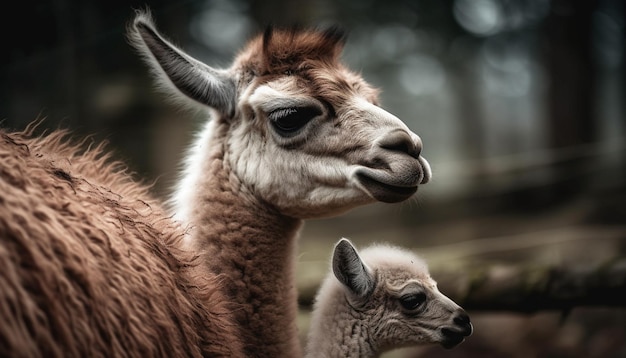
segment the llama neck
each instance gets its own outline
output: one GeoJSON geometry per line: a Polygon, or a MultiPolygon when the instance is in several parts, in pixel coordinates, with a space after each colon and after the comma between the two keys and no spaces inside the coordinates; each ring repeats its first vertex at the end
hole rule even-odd
{"type": "MultiPolygon", "coordinates": [[[[213,153],[209,153],[197,163],[203,163],[202,174],[186,173],[191,176],[186,184],[193,188],[193,194],[186,198],[187,209],[183,213],[191,229],[191,241],[189,245],[203,260],[208,270],[223,277],[225,292],[238,307],[233,313],[239,325],[243,330],[243,340],[247,345],[247,355],[251,357],[300,357],[300,349],[296,326],[297,308],[297,294],[294,275],[296,250],[296,240],[302,221],[282,215],[250,194],[230,172],[222,150],[216,148],[213,153]]],[[[199,138],[204,143],[209,143],[210,138],[199,138]]]]}
{"type": "Polygon", "coordinates": [[[321,288],[312,314],[310,328],[307,341],[305,358],[328,358],[337,357],[358,358],[370,358],[379,357],[380,353],[373,343],[369,336],[369,325],[360,318],[359,314],[349,309],[343,292],[339,293],[342,289],[338,287],[332,287],[338,289],[333,292],[329,285],[340,285],[336,282],[326,282],[321,288]]]}

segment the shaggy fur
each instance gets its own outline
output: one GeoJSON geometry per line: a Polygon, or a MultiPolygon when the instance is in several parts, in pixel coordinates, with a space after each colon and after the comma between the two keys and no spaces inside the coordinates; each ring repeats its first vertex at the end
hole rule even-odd
{"type": "Polygon", "coordinates": [[[230,319],[231,310],[219,290],[221,285],[216,276],[199,277],[195,271],[198,260],[180,249],[185,231],[166,215],[158,203],[149,196],[146,187],[134,182],[120,163],[111,162],[100,146],[70,145],[63,130],[38,138],[31,138],[34,125],[19,134],[0,131],[0,357],[169,357],[240,356],[242,346],[235,326],[230,319]]]}

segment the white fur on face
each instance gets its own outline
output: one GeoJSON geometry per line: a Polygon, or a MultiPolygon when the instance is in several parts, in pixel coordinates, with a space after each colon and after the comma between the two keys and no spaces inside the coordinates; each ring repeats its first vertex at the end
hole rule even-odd
{"type": "Polygon", "coordinates": [[[355,205],[371,201],[352,179],[352,172],[356,169],[340,158],[323,157],[287,149],[278,145],[268,136],[248,129],[245,124],[240,124],[232,133],[229,143],[229,160],[236,175],[252,192],[280,209],[283,213],[291,216],[303,218],[347,210],[355,205]]]}
{"type": "Polygon", "coordinates": [[[248,87],[240,96],[237,117],[230,119],[217,119],[207,124],[191,149],[185,162],[185,172],[174,197],[177,219],[188,220],[190,205],[198,192],[197,183],[206,173],[204,164],[212,145],[223,145],[211,138],[215,125],[228,126],[224,159],[231,172],[249,192],[275,207],[285,215],[301,218],[319,217],[336,215],[358,206],[380,200],[385,201],[387,186],[406,189],[409,194],[400,194],[388,202],[405,200],[417,190],[417,185],[426,181],[430,176],[430,169],[423,157],[418,159],[400,150],[385,148],[384,142],[392,133],[403,132],[411,145],[422,146],[419,138],[398,118],[354,93],[348,100],[332,112],[326,104],[299,89],[292,77],[287,76],[257,87],[248,87]],[[272,127],[269,116],[273,111],[304,107],[315,108],[317,115],[293,136],[283,136],[272,127]],[[367,185],[363,181],[364,176],[383,183],[378,189],[367,185]],[[243,118],[243,113],[252,118],[243,118]],[[382,190],[384,199],[379,198],[382,190]]]}
{"type": "Polygon", "coordinates": [[[342,148],[319,148],[343,143],[346,145],[364,138],[351,137],[351,133],[332,130],[333,124],[324,105],[317,100],[296,91],[289,91],[289,79],[283,79],[272,83],[258,87],[244,102],[253,108],[256,117],[254,121],[244,120],[233,127],[229,141],[229,159],[233,169],[242,182],[250,186],[255,194],[279,208],[287,215],[303,218],[337,214],[358,205],[373,201],[362,189],[355,180],[354,173],[358,165],[349,159],[332,153],[339,152],[342,148]],[[299,106],[318,106],[322,114],[311,121],[293,138],[283,138],[272,130],[267,113],[280,108],[299,106]]]}
{"type": "Polygon", "coordinates": [[[403,153],[382,149],[381,142],[389,132],[402,131],[416,143],[420,139],[399,119],[356,95],[339,111],[336,117],[332,117],[324,104],[300,91],[290,89],[295,87],[291,79],[287,77],[244,92],[239,106],[251,108],[254,118],[235,118],[231,120],[214,120],[207,123],[189,151],[185,164],[184,172],[173,199],[177,218],[184,221],[189,217],[190,204],[198,192],[197,183],[206,174],[205,164],[214,141],[211,137],[217,125],[230,125],[227,138],[225,158],[235,177],[252,193],[280,210],[283,214],[300,218],[331,216],[376,200],[360,180],[359,174],[365,172],[379,180],[401,186],[415,186],[431,173],[426,160],[418,161],[403,153]],[[273,130],[267,114],[279,109],[305,106],[319,108],[321,114],[314,118],[293,137],[285,138],[273,130]],[[379,168],[368,166],[375,158],[387,160],[387,164],[379,168]],[[423,172],[414,172],[421,165],[423,172]]]}
{"type": "Polygon", "coordinates": [[[423,159],[419,161],[404,154],[383,149],[379,143],[389,132],[402,131],[416,142],[420,140],[401,120],[356,95],[337,112],[337,117],[331,117],[326,105],[298,90],[292,79],[286,77],[261,86],[243,95],[240,104],[251,107],[256,117],[252,120],[245,119],[233,124],[228,144],[231,166],[240,180],[251,188],[252,192],[279,208],[285,214],[302,218],[333,215],[363,204],[376,200],[363,184],[357,174],[364,171],[387,184],[402,186],[417,186],[430,172],[427,162],[423,159]],[[285,138],[275,132],[271,126],[268,114],[277,109],[305,106],[319,108],[321,114],[312,120],[293,137],[285,138]],[[365,164],[381,158],[389,158],[385,168],[368,168],[365,164]],[[421,164],[422,172],[414,173],[421,164]]]}

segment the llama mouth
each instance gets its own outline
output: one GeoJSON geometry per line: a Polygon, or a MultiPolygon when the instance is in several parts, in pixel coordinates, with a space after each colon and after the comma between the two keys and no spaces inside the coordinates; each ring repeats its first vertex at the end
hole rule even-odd
{"type": "Polygon", "coordinates": [[[467,324],[469,325],[464,326],[460,331],[448,328],[442,328],[441,333],[443,334],[443,338],[440,343],[444,348],[449,349],[453,348],[458,345],[464,341],[466,337],[471,336],[473,328],[471,324],[467,324]]]}
{"type": "Polygon", "coordinates": [[[444,335],[444,339],[440,343],[442,347],[446,349],[450,349],[455,347],[464,341],[466,336],[460,332],[456,332],[445,328],[442,331],[444,335]]]}
{"type": "Polygon", "coordinates": [[[421,156],[417,158],[408,157],[404,154],[392,153],[384,157],[376,157],[372,160],[363,161],[359,163],[359,167],[354,174],[357,180],[364,190],[373,198],[381,202],[388,203],[396,203],[404,201],[408,199],[415,194],[420,184],[425,184],[430,181],[432,175],[429,163],[421,156]]]}
{"type": "Polygon", "coordinates": [[[386,203],[395,203],[403,201],[411,197],[417,191],[418,187],[417,185],[402,186],[386,183],[376,179],[364,172],[358,172],[356,175],[358,180],[365,188],[372,197],[379,201],[386,203]]]}

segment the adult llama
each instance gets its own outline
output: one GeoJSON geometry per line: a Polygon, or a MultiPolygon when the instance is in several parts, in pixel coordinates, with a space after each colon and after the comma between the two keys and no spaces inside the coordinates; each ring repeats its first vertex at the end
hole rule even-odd
{"type": "Polygon", "coordinates": [[[0,143],[0,299],[0,356],[223,356],[295,357],[301,355],[296,326],[297,296],[294,277],[296,239],[304,219],[338,215],[352,208],[377,201],[395,203],[409,199],[431,176],[428,162],[420,156],[422,142],[403,122],[378,106],[377,91],[339,61],[344,35],[336,30],[284,30],[271,28],[249,42],[227,69],[216,69],[195,60],[159,34],[148,12],[138,12],[129,29],[129,38],[150,66],[161,88],[180,101],[206,109],[207,121],[190,148],[179,184],[172,198],[172,212],[168,213],[143,184],[134,182],[119,163],[111,163],[101,147],[89,148],[68,143],[60,131],[38,138],[32,136],[32,127],[21,133],[2,132],[0,143]]]}

